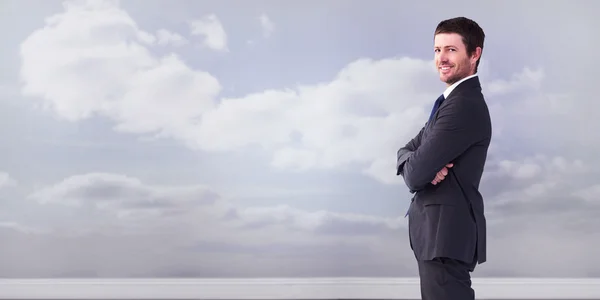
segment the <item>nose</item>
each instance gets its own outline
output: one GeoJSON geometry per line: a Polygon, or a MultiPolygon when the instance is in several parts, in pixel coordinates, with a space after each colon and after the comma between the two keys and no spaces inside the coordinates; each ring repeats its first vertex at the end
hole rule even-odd
{"type": "Polygon", "coordinates": [[[448,58],[447,53],[443,50],[441,50],[438,54],[438,60],[442,63],[444,63],[448,61],[448,58]]]}

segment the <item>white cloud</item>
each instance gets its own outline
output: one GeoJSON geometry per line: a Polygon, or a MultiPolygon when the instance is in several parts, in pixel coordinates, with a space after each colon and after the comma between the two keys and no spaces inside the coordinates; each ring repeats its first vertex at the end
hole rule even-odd
{"type": "Polygon", "coordinates": [[[13,230],[19,233],[30,234],[43,234],[48,233],[48,231],[41,228],[37,228],[33,227],[25,226],[16,222],[6,221],[0,221],[0,230],[4,229],[8,229],[13,230]]]}
{"type": "Polygon", "coordinates": [[[45,27],[32,33],[21,45],[23,91],[25,95],[38,96],[45,100],[46,107],[51,108],[63,118],[74,122],[96,115],[109,116],[117,122],[116,130],[142,133],[155,132],[168,134],[189,126],[200,113],[214,106],[214,99],[221,89],[217,79],[205,72],[190,69],[177,55],[172,54],[161,57],[154,56],[144,43],[153,41],[139,38],[150,34],[140,30],[128,14],[109,2],[75,2],[67,4],[65,12],[48,18],[45,27]]]}
{"type": "Polygon", "coordinates": [[[91,173],[71,176],[51,185],[39,188],[27,198],[44,206],[45,217],[37,219],[34,226],[11,222],[0,222],[0,239],[9,244],[0,257],[0,275],[21,276],[57,276],[68,274],[103,276],[174,276],[184,274],[215,276],[272,276],[310,274],[338,276],[406,270],[397,257],[411,257],[407,249],[397,251],[403,241],[404,219],[356,214],[300,210],[289,206],[255,207],[237,207],[212,190],[202,185],[152,185],[130,176],[107,173],[91,173]],[[284,262],[288,267],[284,271],[280,267],[284,262]]]}
{"type": "Polygon", "coordinates": [[[592,204],[596,204],[596,205],[600,206],[600,184],[596,184],[575,192],[574,191],[572,195],[580,197],[592,204]]]}
{"type": "Polygon", "coordinates": [[[156,42],[160,45],[172,45],[177,47],[185,45],[189,43],[189,41],[184,37],[177,33],[164,29],[159,29],[156,34],[158,42],[156,42]]]}
{"type": "MultiPolygon", "coordinates": [[[[231,151],[246,146],[259,145],[272,154],[272,167],[296,170],[308,170],[318,168],[342,168],[358,164],[365,174],[386,183],[400,183],[393,170],[395,150],[416,134],[424,122],[432,102],[442,90],[431,61],[407,58],[393,58],[377,60],[361,59],[348,64],[329,82],[250,94],[240,98],[224,98],[217,100],[221,87],[217,79],[203,71],[192,69],[174,54],[161,57],[154,56],[139,37],[150,35],[139,29],[129,15],[115,6],[88,5],[84,6],[68,6],[65,12],[50,18],[46,27],[33,33],[22,44],[22,75],[25,94],[43,98],[61,116],[74,122],[96,114],[112,118],[118,131],[177,138],[190,147],[211,151],[231,151]],[[38,52],[42,44],[48,50],[43,53],[38,52]],[[44,53],[53,53],[51,58],[44,53]]],[[[543,73],[525,68],[522,74],[514,75],[515,80],[490,82],[492,98],[521,89],[538,89],[543,73]]],[[[197,33],[221,32],[217,17],[211,15],[193,25],[197,33]]],[[[225,45],[222,38],[213,37],[213,45],[225,45]]]]}
{"type": "Polygon", "coordinates": [[[492,199],[488,201],[492,207],[496,205],[504,205],[515,202],[544,200],[543,196],[560,196],[569,197],[572,189],[579,189],[588,184],[584,179],[594,173],[594,169],[579,159],[573,159],[569,160],[561,156],[552,157],[547,155],[540,154],[512,160],[500,160],[492,159],[487,164],[482,183],[483,188],[493,187],[497,192],[491,194],[492,199]]]}
{"type": "Polygon", "coordinates": [[[504,160],[500,162],[500,165],[506,173],[510,174],[516,178],[521,179],[528,179],[532,178],[540,173],[541,169],[539,165],[532,163],[519,164],[515,162],[511,161],[504,160]]]}
{"type": "MultiPolygon", "coordinates": [[[[203,185],[152,185],[134,177],[108,173],[92,173],[71,176],[54,184],[39,188],[28,197],[57,214],[48,214],[33,226],[10,221],[0,222],[0,238],[10,245],[0,257],[0,275],[61,276],[65,274],[105,276],[180,276],[184,274],[198,276],[409,276],[416,275],[414,259],[408,245],[406,221],[403,217],[389,218],[373,215],[301,210],[288,205],[241,207],[233,204],[213,190],[203,185]],[[13,261],[28,262],[17,265],[13,261]]],[[[542,174],[534,184],[511,190],[488,201],[496,204],[488,207],[489,262],[477,268],[479,276],[582,276],[600,266],[596,264],[579,264],[579,260],[593,254],[595,239],[582,234],[588,230],[594,237],[598,234],[593,229],[600,225],[596,217],[600,210],[598,189],[596,185],[581,193],[584,198],[565,198],[573,189],[562,181],[576,173],[542,174]],[[549,180],[554,179],[558,185],[539,190],[537,194],[526,194],[521,191],[549,180]],[[574,250],[581,256],[571,256],[560,264],[551,265],[567,251],[574,250]],[[543,256],[530,252],[535,245],[542,245],[549,250],[543,256]],[[563,241],[560,247],[553,246],[557,240],[563,241]]],[[[556,157],[548,168],[578,164],[556,157]]],[[[514,163],[525,164],[544,160],[543,156],[514,163]]]]}
{"type": "Polygon", "coordinates": [[[369,230],[369,234],[376,234],[384,231],[405,228],[405,221],[402,217],[392,218],[344,213],[337,213],[325,211],[308,212],[285,205],[280,205],[273,207],[263,207],[239,208],[235,210],[235,215],[242,219],[242,223],[248,226],[271,224],[284,224],[291,229],[304,230],[311,232],[326,233],[331,225],[335,225],[342,229],[348,227],[364,226],[363,230],[356,231],[348,231],[347,234],[352,235],[362,235],[362,231],[370,228],[375,230],[369,230]]]}
{"type": "Polygon", "coordinates": [[[486,95],[491,96],[498,94],[514,93],[515,92],[522,91],[527,92],[533,90],[537,90],[541,88],[543,80],[545,75],[543,70],[532,70],[526,66],[521,73],[514,74],[509,80],[502,80],[502,79],[491,82],[486,85],[486,95]]]}
{"type": "MultiPolygon", "coordinates": [[[[162,28],[153,34],[142,29],[115,1],[66,2],[65,11],[47,19],[46,26],[32,33],[21,45],[23,94],[39,99],[59,117],[75,122],[98,116],[109,119],[119,132],[176,139],[197,150],[244,152],[246,146],[259,146],[269,155],[272,168],[302,172],[318,169],[356,169],[386,184],[403,184],[393,171],[396,149],[417,133],[442,89],[430,60],[396,57],[376,60],[365,58],[351,62],[326,81],[272,89],[236,97],[222,97],[220,80],[175,55],[158,46],[181,46],[187,41],[180,35],[162,28]]],[[[7,242],[0,260],[0,275],[87,275],[125,276],[129,275],[282,276],[415,275],[414,258],[410,252],[403,215],[389,218],[322,210],[308,211],[289,205],[241,207],[224,196],[240,197],[246,191],[223,184],[228,190],[222,193],[203,185],[170,186],[150,184],[132,176],[108,173],[90,173],[72,176],[35,190],[27,199],[38,201],[29,212],[39,212],[34,223],[18,216],[0,220],[0,240],[7,242]]],[[[584,76],[571,82],[569,76],[558,78],[567,88],[558,89],[550,77],[552,69],[525,67],[511,76],[491,80],[493,73],[484,59],[480,73],[494,125],[494,137],[482,185],[489,225],[489,260],[476,274],[498,276],[536,276],[540,275],[585,276],[600,268],[588,260],[597,248],[600,207],[596,153],[600,150],[593,136],[598,124],[597,105],[584,76]],[[544,255],[532,254],[531,248],[545,248],[544,255]],[[565,258],[564,253],[577,253],[565,258]]],[[[215,14],[188,24],[210,50],[227,50],[227,34],[215,14]]],[[[260,188],[262,195],[296,196],[295,191],[260,188]]],[[[556,59],[556,63],[582,71],[587,62],[556,59]]],[[[0,172],[0,188],[17,184],[8,174],[0,172]]],[[[18,197],[2,205],[31,205],[18,197]]],[[[303,194],[325,196],[325,191],[316,188],[303,194]]],[[[265,18],[267,33],[275,27],[265,18]]]]}
{"type": "Polygon", "coordinates": [[[17,181],[8,174],[8,173],[0,171],[0,189],[17,185],[17,181]]]}
{"type": "Polygon", "coordinates": [[[69,177],[53,185],[37,189],[28,198],[42,204],[54,204],[96,210],[108,216],[117,217],[121,225],[127,226],[132,222],[154,223],[152,230],[159,224],[170,227],[185,220],[193,222],[220,222],[239,228],[260,226],[267,228],[274,226],[283,226],[289,229],[310,232],[317,232],[336,222],[365,224],[369,226],[379,226],[380,230],[395,230],[402,227],[403,219],[388,219],[388,218],[322,211],[310,212],[286,206],[266,207],[237,207],[221,197],[219,193],[204,185],[180,186],[153,186],[145,184],[139,179],[123,175],[107,173],[89,173],[69,177]],[[165,222],[173,223],[165,225],[165,222]]]}
{"type": "Polygon", "coordinates": [[[51,203],[56,201],[60,204],[73,206],[94,205],[100,209],[120,210],[160,208],[161,212],[170,213],[169,208],[194,203],[198,205],[205,204],[211,204],[218,197],[205,186],[191,186],[172,189],[166,188],[154,188],[143,185],[139,179],[117,174],[103,173],[89,173],[82,175],[69,177],[54,186],[41,189],[32,194],[31,198],[43,203],[51,203]]]}
{"type": "Polygon", "coordinates": [[[224,28],[219,19],[215,14],[211,14],[198,19],[189,22],[191,34],[195,36],[198,35],[203,37],[203,45],[211,49],[221,51],[228,51],[227,40],[227,35],[224,28]]]}
{"type": "Polygon", "coordinates": [[[506,276],[554,276],[558,277],[573,276],[593,276],[600,267],[597,263],[587,263],[586,257],[593,256],[599,245],[600,237],[597,230],[600,226],[597,216],[600,211],[600,192],[596,178],[598,173],[594,164],[587,163],[579,159],[538,154],[511,160],[494,160],[490,162],[482,183],[488,224],[488,262],[479,268],[479,276],[502,274],[506,276]],[[530,252],[533,248],[544,249],[544,252],[530,252]]]}
{"type": "Polygon", "coordinates": [[[270,37],[275,29],[275,25],[266,14],[265,15],[264,13],[260,15],[259,20],[261,27],[263,35],[263,37],[267,38],[270,37]]]}

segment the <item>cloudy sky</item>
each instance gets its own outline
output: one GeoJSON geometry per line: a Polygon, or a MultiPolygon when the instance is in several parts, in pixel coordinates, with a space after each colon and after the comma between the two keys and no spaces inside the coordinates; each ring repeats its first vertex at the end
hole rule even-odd
{"type": "Polygon", "coordinates": [[[459,3],[391,1],[322,1],[309,5],[304,1],[2,1],[0,12],[0,134],[0,277],[160,277],[417,276],[416,265],[408,243],[405,213],[411,196],[400,178],[395,176],[395,152],[423,126],[433,102],[444,89],[433,68],[433,30],[440,20],[461,15],[475,19],[487,34],[479,76],[493,118],[494,136],[482,185],[489,227],[488,262],[478,267],[474,276],[600,276],[600,260],[594,259],[600,246],[600,143],[594,130],[600,127],[600,105],[596,95],[600,22],[591,14],[599,8],[597,1],[526,3],[484,2],[461,7],[459,3]]]}

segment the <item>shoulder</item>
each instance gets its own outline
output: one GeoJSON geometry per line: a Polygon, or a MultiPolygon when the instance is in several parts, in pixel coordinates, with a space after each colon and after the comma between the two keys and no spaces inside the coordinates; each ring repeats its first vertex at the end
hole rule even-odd
{"type": "Polygon", "coordinates": [[[460,90],[462,91],[457,91],[451,95],[446,99],[448,108],[453,110],[470,111],[480,109],[486,105],[485,100],[482,94],[475,91],[469,90],[460,90]]]}
{"type": "Polygon", "coordinates": [[[472,109],[478,109],[487,108],[486,100],[485,99],[480,86],[471,84],[470,86],[458,87],[450,94],[447,100],[449,105],[458,108],[471,110],[472,109]]]}
{"type": "Polygon", "coordinates": [[[446,107],[441,108],[439,118],[448,118],[454,122],[456,122],[465,126],[475,126],[477,127],[482,126],[490,122],[490,117],[488,108],[483,95],[480,91],[471,89],[467,90],[463,90],[457,91],[448,97],[446,107]]]}

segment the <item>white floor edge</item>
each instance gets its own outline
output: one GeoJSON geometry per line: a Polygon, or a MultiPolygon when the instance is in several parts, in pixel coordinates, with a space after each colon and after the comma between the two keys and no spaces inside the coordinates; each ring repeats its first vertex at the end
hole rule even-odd
{"type": "MultiPolygon", "coordinates": [[[[130,279],[0,279],[0,299],[217,299],[373,299],[420,299],[418,278],[341,278],[274,278],[198,279],[178,278],[130,279]]],[[[600,299],[600,278],[473,278],[473,284],[478,299],[600,299]]]]}

